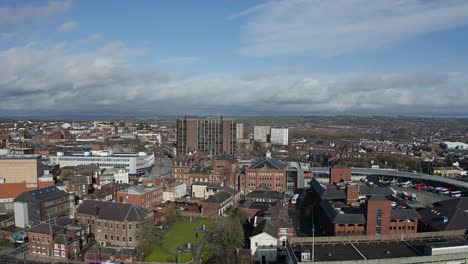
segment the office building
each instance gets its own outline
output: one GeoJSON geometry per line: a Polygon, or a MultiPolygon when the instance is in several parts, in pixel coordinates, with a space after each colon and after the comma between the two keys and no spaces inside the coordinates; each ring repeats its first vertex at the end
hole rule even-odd
{"type": "Polygon", "coordinates": [[[87,165],[96,164],[98,165],[100,169],[109,169],[113,168],[118,169],[124,169],[128,170],[129,174],[134,175],[143,173],[152,169],[155,160],[154,153],[147,153],[143,152],[133,153],[114,153],[111,151],[93,151],[89,152],[68,154],[59,151],[56,156],[51,156],[51,160],[54,164],[58,164],[61,168],[69,166],[87,165]]]}
{"type": "Polygon", "coordinates": [[[234,155],[236,149],[236,122],[232,119],[226,119],[222,117],[218,118],[207,118],[203,119],[186,117],[183,119],[177,119],[177,155],[187,155],[191,153],[198,152],[216,156],[224,154],[234,155]]]}
{"type": "Polygon", "coordinates": [[[48,187],[26,192],[14,199],[14,207],[15,223],[17,227],[21,227],[23,228],[35,225],[60,217],[65,216],[70,214],[71,209],[75,204],[74,197],[67,193],[59,189],[55,186],[48,187]]]}
{"type": "Polygon", "coordinates": [[[244,124],[242,124],[238,123],[236,126],[236,139],[243,139],[244,137],[244,124]]]}
{"type": "Polygon", "coordinates": [[[0,184],[19,183],[26,183],[27,188],[38,188],[39,177],[43,176],[43,170],[40,155],[6,155],[4,156],[0,156],[0,184]]]}
{"type": "Polygon", "coordinates": [[[271,143],[281,145],[287,146],[288,144],[288,135],[289,129],[287,128],[272,128],[271,131],[271,143]]]}
{"type": "Polygon", "coordinates": [[[271,133],[271,127],[269,126],[254,126],[254,140],[257,141],[262,142],[264,143],[269,141],[271,133]]]}

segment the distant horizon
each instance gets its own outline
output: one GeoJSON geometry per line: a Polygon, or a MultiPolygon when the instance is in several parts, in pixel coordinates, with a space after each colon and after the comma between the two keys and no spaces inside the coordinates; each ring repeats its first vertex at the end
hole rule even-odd
{"type": "Polygon", "coordinates": [[[261,2],[231,1],[188,2],[179,0],[136,3],[132,1],[9,0],[0,2],[0,110],[2,116],[47,116],[102,115],[107,116],[190,115],[214,115],[218,114],[248,116],[278,115],[287,116],[310,115],[375,115],[441,117],[468,117],[468,45],[462,45],[468,42],[468,1],[453,0],[435,1],[405,0],[398,1],[348,0],[266,0],[261,2]]]}

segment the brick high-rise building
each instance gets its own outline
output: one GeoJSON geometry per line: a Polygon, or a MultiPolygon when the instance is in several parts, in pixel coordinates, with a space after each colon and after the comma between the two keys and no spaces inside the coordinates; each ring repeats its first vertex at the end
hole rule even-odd
{"type": "Polygon", "coordinates": [[[236,123],[233,119],[215,118],[206,118],[204,119],[183,117],[183,119],[177,119],[177,155],[186,155],[191,152],[195,151],[216,156],[219,155],[226,154],[233,155],[236,150],[236,123]]]}

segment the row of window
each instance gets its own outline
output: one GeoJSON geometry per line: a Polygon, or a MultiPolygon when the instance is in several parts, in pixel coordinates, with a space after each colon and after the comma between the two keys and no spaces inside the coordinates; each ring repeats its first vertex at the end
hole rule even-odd
{"type": "MultiPolygon", "coordinates": [[[[113,228],[113,222],[109,222],[109,225],[108,225],[107,221],[102,221],[97,220],[97,226],[100,227],[101,227],[101,222],[102,222],[104,227],[107,228],[108,226],[111,228],[113,228]]],[[[87,223],[90,224],[94,225],[95,223],[95,219],[93,219],[87,218],[87,223]]],[[[115,224],[115,228],[118,229],[120,228],[120,224],[115,224]]],[[[132,229],[132,224],[128,224],[128,229],[132,229]]],[[[124,224],[122,224],[122,229],[126,229],[126,225],[124,224]]],[[[139,228],[139,224],[135,224],[135,228],[137,229],[139,228]]]]}
{"type": "Polygon", "coordinates": [[[59,161],[75,161],[98,162],[130,162],[130,159],[126,158],[99,158],[95,157],[91,158],[81,157],[59,157],[59,161]]]}
{"type": "MultiPolygon", "coordinates": [[[[415,226],[398,226],[398,230],[414,230],[415,228],[415,226]]],[[[390,230],[397,230],[397,227],[396,226],[392,226],[391,225],[390,230]]]]}
{"type": "MultiPolygon", "coordinates": [[[[111,238],[108,240],[113,241],[114,241],[114,237],[115,236],[111,235],[109,237],[111,238]]],[[[106,234],[104,234],[104,238],[107,242],[108,239],[108,235],[106,234]]],[[[118,235],[115,237],[116,239],[115,241],[120,241],[120,237],[118,235]]],[[[126,242],[126,237],[124,236],[122,236],[122,241],[125,242],[126,242]]],[[[128,242],[132,242],[132,237],[128,237],[128,242]]]]}

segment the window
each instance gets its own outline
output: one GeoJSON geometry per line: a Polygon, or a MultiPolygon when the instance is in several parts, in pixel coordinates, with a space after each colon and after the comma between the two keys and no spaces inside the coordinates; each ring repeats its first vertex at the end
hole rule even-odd
{"type": "Polygon", "coordinates": [[[106,241],[108,237],[106,233],[104,236],[104,237],[106,241]]]}
{"type": "Polygon", "coordinates": [[[62,244],[61,247],[62,250],[65,250],[65,245],[62,244]]]}
{"type": "Polygon", "coordinates": [[[125,229],[125,224],[122,224],[122,229],[125,229]]]}
{"type": "Polygon", "coordinates": [[[110,240],[114,241],[113,240],[115,239],[113,239],[113,235],[110,235],[110,240]]]}
{"type": "Polygon", "coordinates": [[[98,221],[97,225],[98,223],[98,227],[100,227],[100,222],[98,221]]]}
{"type": "Polygon", "coordinates": [[[131,229],[132,226],[130,225],[132,224],[128,224],[128,229],[131,229]]]}
{"type": "Polygon", "coordinates": [[[61,256],[65,258],[65,251],[62,251],[61,254],[61,256]]]}
{"type": "Polygon", "coordinates": [[[122,237],[122,241],[125,242],[126,241],[126,237],[122,237]]]}
{"type": "Polygon", "coordinates": [[[382,211],[381,209],[377,209],[376,220],[376,235],[381,235],[381,227],[382,215],[382,211]]]}
{"type": "Polygon", "coordinates": [[[116,224],[116,229],[119,229],[119,224],[116,224]]]}
{"type": "Polygon", "coordinates": [[[89,225],[90,223],[90,219],[88,217],[87,222],[89,225]]]}
{"type": "Polygon", "coordinates": [[[119,236],[116,236],[116,241],[119,241],[119,236]]]}
{"type": "Polygon", "coordinates": [[[104,222],[104,227],[107,227],[107,222],[104,222]]]}
{"type": "Polygon", "coordinates": [[[129,242],[132,242],[132,237],[129,237],[129,242]]]}
{"type": "Polygon", "coordinates": [[[59,248],[57,243],[55,243],[54,246],[55,249],[58,249],[59,248]]]}
{"type": "Polygon", "coordinates": [[[138,223],[137,225],[136,223],[136,229],[140,228],[139,227],[138,223]]]}

